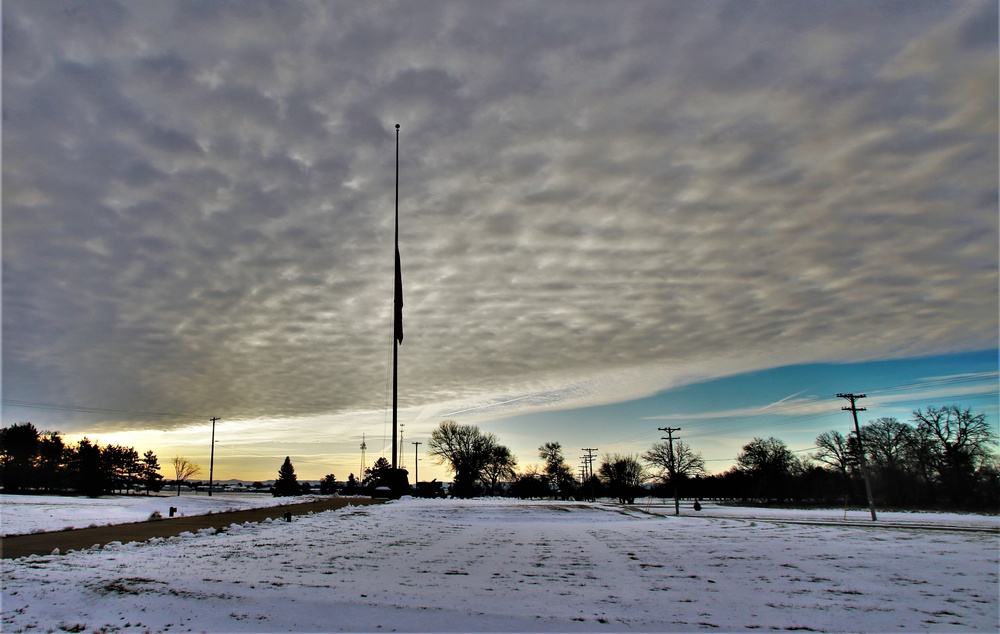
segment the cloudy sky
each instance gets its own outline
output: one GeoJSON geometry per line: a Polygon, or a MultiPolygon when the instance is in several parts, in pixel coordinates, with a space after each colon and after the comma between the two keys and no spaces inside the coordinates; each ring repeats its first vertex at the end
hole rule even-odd
{"type": "MultiPolygon", "coordinates": [[[[393,268],[394,124],[400,124],[399,199],[405,339],[400,349],[400,412],[407,452],[445,417],[479,425],[514,444],[523,464],[542,441],[593,447],[560,412],[604,412],[685,386],[707,384],[702,416],[732,391],[761,391],[718,380],[806,364],[859,364],[921,358],[946,359],[950,374],[979,376],[995,392],[998,325],[997,2],[692,2],[240,2],[4,0],[3,22],[3,418],[158,450],[162,462],[179,451],[208,462],[207,420],[218,415],[223,477],[271,477],[285,454],[299,455],[306,476],[358,471],[361,435],[377,456],[385,444],[393,268]],[[953,355],[975,351],[965,368],[953,355]]],[[[768,375],[779,397],[752,404],[759,408],[795,394],[794,372],[768,375]]],[[[937,368],[904,365],[908,381],[939,387],[937,368]]],[[[619,408],[601,423],[605,429],[626,425],[619,408]]]]}

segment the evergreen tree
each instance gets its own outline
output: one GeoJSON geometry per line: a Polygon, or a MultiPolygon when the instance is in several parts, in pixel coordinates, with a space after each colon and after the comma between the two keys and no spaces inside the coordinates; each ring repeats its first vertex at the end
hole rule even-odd
{"type": "Polygon", "coordinates": [[[35,472],[39,443],[39,434],[33,423],[25,422],[0,430],[0,481],[3,485],[5,493],[21,493],[34,486],[35,472]]]}
{"type": "Polygon", "coordinates": [[[138,483],[141,466],[137,451],[133,448],[116,445],[108,445],[102,449],[102,461],[108,477],[108,487],[113,491],[129,493],[138,483]]]}
{"type": "Polygon", "coordinates": [[[92,497],[97,497],[107,492],[109,480],[106,467],[103,462],[102,450],[97,443],[93,443],[86,437],[79,441],[74,454],[73,474],[78,493],[92,497]]]}
{"type": "MultiPolygon", "coordinates": [[[[94,497],[117,491],[129,492],[144,487],[148,491],[158,492],[162,487],[162,476],[158,473],[159,465],[153,452],[148,451],[141,460],[135,448],[115,445],[102,447],[86,438],[73,445],[66,444],[59,431],[38,431],[32,423],[21,423],[0,429],[0,483],[6,493],[25,493],[29,492],[60,493],[73,492],[94,497]]],[[[198,471],[198,466],[183,462],[194,470],[177,475],[181,480],[198,471]]]]}
{"type": "Polygon", "coordinates": [[[67,460],[69,453],[69,448],[65,445],[59,431],[53,432],[43,432],[39,439],[37,474],[39,487],[48,493],[65,490],[67,477],[67,460]]]}
{"type": "Polygon", "coordinates": [[[300,486],[297,480],[294,468],[289,457],[286,457],[278,473],[278,478],[273,487],[273,495],[276,497],[294,496],[300,494],[300,486]]]}
{"type": "Polygon", "coordinates": [[[336,491],[336,480],[334,474],[327,474],[320,483],[320,494],[334,494],[336,491]]]}
{"type": "Polygon", "coordinates": [[[354,493],[360,488],[360,484],[355,475],[352,472],[348,477],[345,487],[345,493],[354,493]]]}
{"type": "Polygon", "coordinates": [[[362,484],[368,486],[379,486],[387,481],[389,473],[391,472],[391,463],[383,456],[376,460],[372,468],[365,468],[365,478],[362,484]]]}
{"type": "Polygon", "coordinates": [[[142,483],[148,496],[150,492],[159,492],[163,486],[163,477],[159,472],[159,468],[158,459],[152,450],[148,450],[143,455],[140,466],[140,475],[142,483]]]}

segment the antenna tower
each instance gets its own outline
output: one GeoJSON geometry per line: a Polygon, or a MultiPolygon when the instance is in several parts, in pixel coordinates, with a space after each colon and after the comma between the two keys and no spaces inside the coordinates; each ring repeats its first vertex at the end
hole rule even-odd
{"type": "Polygon", "coordinates": [[[367,445],[365,441],[365,436],[363,432],[363,439],[360,445],[361,455],[361,469],[359,474],[359,478],[363,479],[366,462],[366,455],[367,445]]]}

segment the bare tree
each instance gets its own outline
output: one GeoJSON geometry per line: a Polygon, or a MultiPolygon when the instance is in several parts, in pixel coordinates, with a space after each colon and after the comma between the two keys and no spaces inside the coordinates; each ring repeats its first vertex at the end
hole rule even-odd
{"type": "Polygon", "coordinates": [[[175,471],[175,479],[177,486],[177,495],[180,496],[180,491],[181,483],[185,481],[192,476],[200,472],[202,467],[189,461],[185,458],[176,456],[173,460],[173,464],[175,471]]]}
{"type": "Polygon", "coordinates": [[[512,485],[509,493],[521,499],[534,498],[549,497],[551,492],[545,478],[538,465],[531,464],[527,466],[524,472],[517,476],[512,485]]]}
{"type": "Polygon", "coordinates": [[[849,468],[857,462],[853,454],[856,449],[856,443],[852,443],[837,430],[821,433],[815,440],[817,451],[810,457],[814,460],[834,469],[846,477],[849,468]]]}
{"type": "Polygon", "coordinates": [[[869,462],[876,468],[893,471],[899,471],[903,466],[914,440],[914,428],[892,417],[882,417],[865,425],[861,429],[862,438],[869,462]]]}
{"type": "Polygon", "coordinates": [[[613,454],[605,456],[598,470],[598,475],[607,488],[609,493],[618,498],[621,504],[634,504],[635,499],[646,479],[645,469],[637,456],[613,454]]]}
{"type": "Polygon", "coordinates": [[[653,444],[650,450],[643,454],[643,459],[658,469],[657,477],[666,482],[670,482],[678,478],[684,478],[705,474],[705,465],[700,453],[695,452],[680,439],[673,441],[673,453],[668,442],[658,442],[653,444]]]}
{"type": "Polygon", "coordinates": [[[758,495],[766,500],[775,499],[784,500],[786,492],[786,486],[791,477],[795,457],[782,440],[772,437],[764,439],[758,437],[743,446],[736,459],[736,469],[748,476],[754,482],[758,495]]]}
{"type": "Polygon", "coordinates": [[[913,420],[917,425],[915,433],[915,442],[919,459],[934,470],[954,503],[962,502],[969,492],[976,473],[994,457],[993,447],[996,443],[996,438],[983,413],[973,414],[969,408],[963,410],[957,404],[940,408],[927,407],[925,411],[917,410],[913,412],[913,420]]]}
{"type": "Polygon", "coordinates": [[[516,458],[507,446],[496,444],[490,448],[488,457],[482,471],[481,478],[484,485],[491,494],[495,493],[498,482],[503,478],[512,479],[516,476],[515,469],[517,462],[516,458]]]}
{"type": "Polygon", "coordinates": [[[496,437],[492,434],[484,434],[479,428],[472,425],[461,425],[452,420],[445,420],[432,432],[428,445],[428,454],[434,458],[438,464],[448,464],[454,475],[453,491],[457,497],[469,497],[474,493],[476,481],[480,480],[493,447],[497,444],[496,437]]]}
{"type": "Polygon", "coordinates": [[[704,461],[699,453],[695,453],[689,446],[679,439],[668,442],[662,442],[654,443],[650,450],[643,454],[643,459],[658,469],[657,477],[663,482],[672,485],[675,513],[679,514],[680,482],[694,475],[705,474],[704,461]]]}
{"type": "MultiPolygon", "coordinates": [[[[914,498],[922,487],[925,491],[932,480],[929,469],[922,467],[918,457],[919,445],[915,428],[892,417],[883,417],[873,421],[870,421],[860,429],[869,469],[877,494],[888,502],[905,504],[914,498]]],[[[851,445],[856,457],[857,445],[855,435],[851,435],[851,445]]]]}

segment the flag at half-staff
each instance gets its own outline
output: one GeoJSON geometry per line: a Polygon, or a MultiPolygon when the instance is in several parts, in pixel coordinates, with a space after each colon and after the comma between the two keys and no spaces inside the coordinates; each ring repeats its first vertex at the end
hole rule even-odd
{"type": "Polygon", "coordinates": [[[400,252],[397,245],[395,253],[394,316],[394,336],[397,344],[403,341],[402,313],[403,303],[400,252]]]}
{"type": "Polygon", "coordinates": [[[398,359],[397,348],[403,339],[402,316],[403,301],[402,296],[401,265],[399,244],[399,124],[395,124],[396,134],[395,235],[394,245],[395,249],[393,329],[392,382],[392,466],[387,483],[393,497],[397,498],[409,492],[408,474],[406,470],[399,467],[398,456],[398,359]]]}

